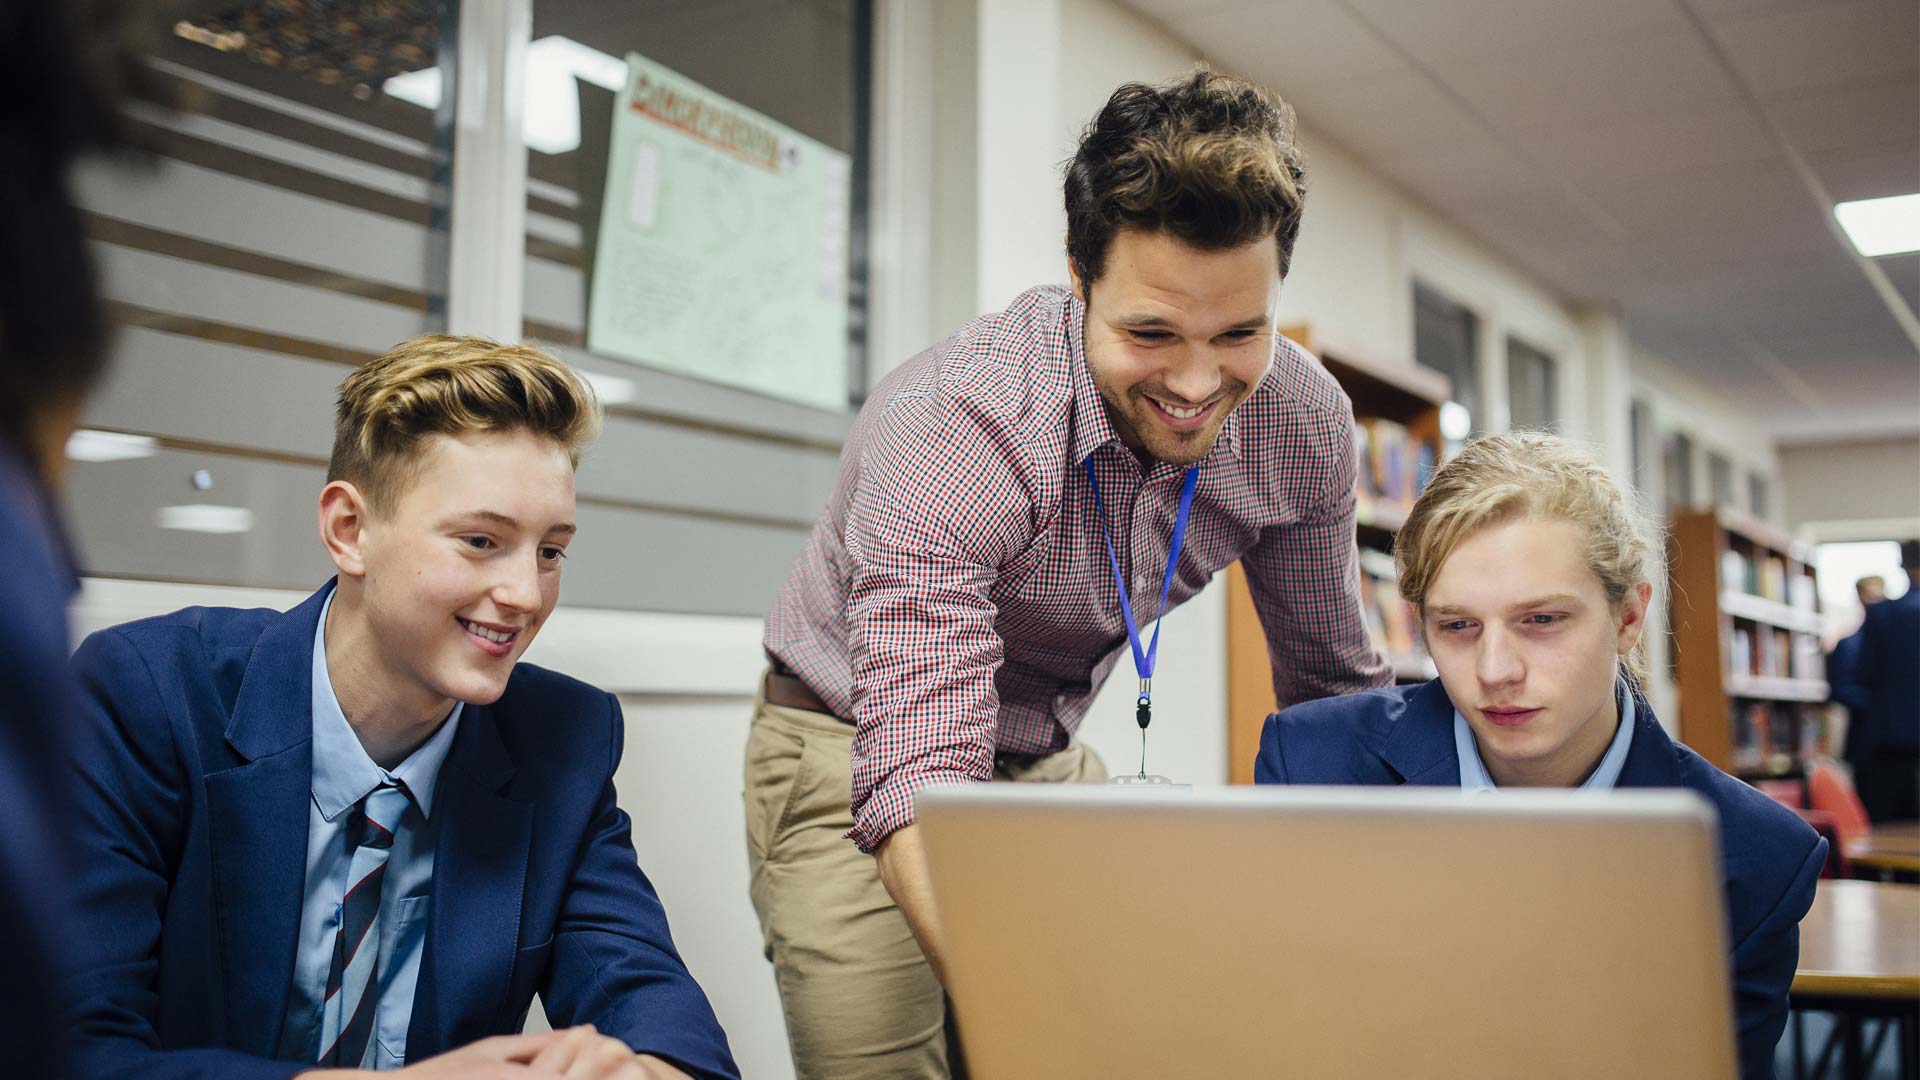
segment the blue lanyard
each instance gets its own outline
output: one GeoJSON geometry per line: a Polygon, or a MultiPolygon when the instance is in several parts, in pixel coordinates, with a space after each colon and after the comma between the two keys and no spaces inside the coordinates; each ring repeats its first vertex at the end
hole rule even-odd
{"type": "MultiPolygon", "coordinates": [[[[1107,524],[1093,460],[1090,455],[1083,463],[1093,494],[1101,532],[1114,578],[1140,684],[1136,714],[1137,724],[1144,730],[1150,722],[1150,681],[1156,664],[1158,639],[1164,619],[1158,620],[1151,643],[1143,651],[1137,624],[1132,610],[1127,582],[1120,566],[1107,524]]],[[[1172,534],[1158,611],[1164,617],[1174,573],[1183,544],[1192,502],[1198,479],[1198,464],[1187,469],[1172,534]]]]}

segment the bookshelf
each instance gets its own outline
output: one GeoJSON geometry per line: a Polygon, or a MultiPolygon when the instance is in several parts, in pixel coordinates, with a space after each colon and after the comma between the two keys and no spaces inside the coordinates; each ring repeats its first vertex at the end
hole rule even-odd
{"type": "Polygon", "coordinates": [[[1681,739],[1717,767],[1746,779],[1798,776],[1807,757],[1821,751],[1826,736],[1823,703],[1827,697],[1817,590],[1810,550],[1770,526],[1733,510],[1680,511],[1672,518],[1672,625],[1681,739]]]}
{"type": "MultiPolygon", "coordinates": [[[[1356,422],[1356,447],[1361,459],[1356,494],[1356,543],[1359,548],[1363,604],[1370,633],[1401,682],[1421,682],[1434,677],[1434,670],[1418,641],[1416,619],[1398,594],[1391,556],[1393,539],[1443,448],[1438,409],[1452,394],[1446,377],[1411,363],[1391,364],[1313,333],[1309,326],[1282,327],[1281,333],[1316,355],[1352,399],[1356,422]]],[[[1275,705],[1266,644],[1242,567],[1237,562],[1228,569],[1228,641],[1227,645],[1230,778],[1233,783],[1251,783],[1261,726],[1275,705]]]]}

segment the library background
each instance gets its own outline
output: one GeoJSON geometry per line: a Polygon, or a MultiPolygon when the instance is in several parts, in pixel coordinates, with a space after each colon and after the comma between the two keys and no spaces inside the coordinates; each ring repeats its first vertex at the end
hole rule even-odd
{"type": "MultiPolygon", "coordinates": [[[[540,342],[589,377],[609,415],[578,473],[579,525],[557,610],[527,658],[617,693],[629,721],[617,786],[640,852],[748,1076],[791,1076],[782,1012],[747,891],[739,769],[763,655],[760,625],[833,486],[841,443],[866,392],[893,367],[1028,288],[1065,281],[1059,169],[1082,127],[1121,82],[1167,80],[1203,61],[1270,85],[1298,109],[1312,192],[1279,312],[1286,333],[1317,354],[1352,398],[1359,438],[1357,543],[1368,626],[1403,683],[1434,676],[1393,579],[1392,539],[1430,470],[1477,434],[1547,428],[1589,445],[1666,532],[1645,689],[1661,721],[1711,761],[1792,806],[1835,840],[1837,874],[1912,879],[1920,854],[1876,849],[1848,782],[1848,720],[1826,660],[1861,624],[1863,600],[1906,592],[1898,545],[1920,533],[1920,242],[1876,246],[1841,229],[1835,206],[1920,202],[1920,8],[1910,0],[1423,4],[1378,0],[676,0],[638,5],[556,0],[177,0],[149,26],[148,62],[193,108],[130,104],[131,121],[164,145],[158,168],[138,174],[91,162],[76,181],[119,335],[113,369],[72,444],[68,510],[83,558],[76,633],[195,604],[290,607],[329,575],[312,523],[331,440],[331,395],[346,372],[402,339],[437,329],[540,342]],[[648,249],[629,226],[654,220],[675,159],[622,142],[638,109],[629,65],[742,132],[772,133],[794,185],[730,202],[720,180],[698,186],[718,230],[648,249]],[[681,319],[608,324],[597,281],[608,265],[665,267],[649,285],[681,319]],[[781,296],[806,297],[805,346],[768,356],[762,329],[781,296]],[[757,263],[741,236],[782,254],[757,263]]],[[[1201,785],[1247,782],[1273,691],[1262,634],[1237,568],[1172,614],[1155,682],[1154,770],[1201,785]]],[[[1130,679],[1111,679],[1077,734],[1112,764],[1139,754],[1130,679]]],[[[1804,1032],[1805,1050],[1891,1062],[1896,1039],[1868,1008],[1804,1032]]],[[[1874,994],[1920,1002],[1920,941],[1908,941],[1874,994]]]]}

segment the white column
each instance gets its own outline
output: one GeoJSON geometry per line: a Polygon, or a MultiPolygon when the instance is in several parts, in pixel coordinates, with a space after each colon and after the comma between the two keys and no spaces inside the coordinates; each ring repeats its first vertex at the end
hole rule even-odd
{"type": "Polygon", "coordinates": [[[1584,308],[1576,314],[1580,350],[1584,359],[1584,385],[1567,380],[1562,399],[1571,403],[1571,394],[1580,393],[1584,398],[1583,429],[1609,471],[1622,482],[1631,482],[1632,456],[1630,413],[1630,350],[1624,323],[1618,312],[1607,307],[1584,308]]]}
{"type": "Polygon", "coordinates": [[[1016,294],[1035,285],[1067,281],[1064,245],[1065,221],[1059,164],[1070,150],[1060,118],[1061,0],[978,0],[978,249],[977,292],[981,311],[1002,309],[1016,294]]]}
{"type": "Polygon", "coordinates": [[[870,329],[867,346],[869,387],[905,359],[936,342],[948,329],[933,326],[933,221],[935,198],[935,147],[945,134],[935,129],[935,14],[932,0],[879,0],[875,7],[869,263],[870,329]]]}
{"type": "Polygon", "coordinates": [[[522,340],[527,153],[523,137],[527,47],[531,30],[531,0],[461,0],[455,77],[456,93],[451,211],[448,322],[450,332],[479,335],[510,342],[522,340]]]}

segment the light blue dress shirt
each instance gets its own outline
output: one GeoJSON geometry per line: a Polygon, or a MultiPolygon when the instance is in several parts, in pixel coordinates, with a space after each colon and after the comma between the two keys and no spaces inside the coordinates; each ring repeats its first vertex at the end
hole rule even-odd
{"type": "MultiPolygon", "coordinates": [[[[1581,786],[1580,790],[1606,791],[1614,787],[1623,768],[1630,748],[1636,715],[1636,707],[1624,681],[1618,681],[1617,686],[1619,705],[1619,726],[1606,752],[1593,772],[1581,786]]],[[[1454,715],[1454,731],[1457,753],[1460,764],[1460,784],[1463,791],[1489,791],[1498,789],[1481,759],[1470,725],[1456,708],[1454,715]]]]}
{"type": "Polygon", "coordinates": [[[378,993],[374,1029],[361,1067],[388,1070],[405,1065],[405,1050],[428,919],[436,830],[431,813],[437,776],[452,744],[463,707],[459,702],[436,732],[390,773],[369,758],[341,709],[331,685],[325,653],[325,627],[332,600],[329,596],[315,632],[312,663],[312,778],[304,896],[293,979],[279,1053],[280,1060],[313,1062],[317,1057],[323,1005],[352,854],[346,830],[352,807],[379,785],[390,780],[402,781],[418,803],[403,815],[387,863],[376,930],[380,947],[371,992],[378,993]]]}

